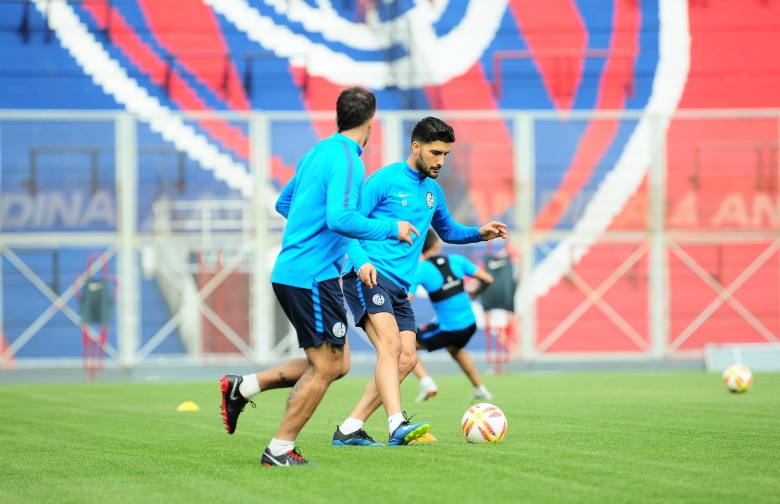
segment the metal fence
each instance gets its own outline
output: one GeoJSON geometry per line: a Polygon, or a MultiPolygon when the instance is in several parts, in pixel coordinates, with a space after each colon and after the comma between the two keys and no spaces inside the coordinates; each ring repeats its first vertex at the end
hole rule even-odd
{"type": "MultiPolygon", "coordinates": [[[[513,359],[661,359],[700,356],[706,343],[777,342],[780,331],[780,214],[778,210],[778,149],[780,110],[702,110],[663,115],[639,112],[383,112],[363,156],[368,174],[407,155],[409,133],[418,119],[437,114],[469,141],[456,141],[440,181],[455,219],[473,226],[494,218],[509,222],[512,243],[446,248],[480,261],[487,255],[505,254],[514,261],[518,284],[507,344],[513,359]]],[[[297,352],[294,335],[270,291],[269,273],[280,244],[284,221],[272,210],[276,195],[293,173],[298,159],[319,139],[334,131],[331,113],[165,113],[144,123],[123,112],[0,111],[0,337],[0,366],[94,365],[96,347],[109,365],[132,367],[141,363],[250,361],[267,364],[297,352]]],[[[354,354],[372,351],[358,332],[350,331],[354,354]]],[[[492,339],[481,331],[468,348],[482,352],[492,339]]],[[[414,305],[421,320],[432,314],[423,298],[414,305]]]]}

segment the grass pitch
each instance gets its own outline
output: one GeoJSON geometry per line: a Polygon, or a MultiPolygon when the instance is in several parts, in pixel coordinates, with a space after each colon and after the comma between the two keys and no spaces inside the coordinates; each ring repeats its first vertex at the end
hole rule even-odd
{"type": "MultiPolygon", "coordinates": [[[[517,374],[487,377],[486,383],[508,418],[509,430],[503,443],[496,445],[468,445],[460,434],[460,420],[469,404],[470,388],[464,376],[436,376],[440,395],[424,403],[414,404],[418,382],[411,377],[403,386],[404,408],[418,420],[429,420],[438,442],[395,448],[332,447],[329,442],[336,427],[350,412],[366,384],[365,377],[347,378],[334,384],[296,443],[303,455],[319,463],[320,467],[260,468],[259,456],[279,425],[287,391],[268,391],[255,398],[257,409],[247,407],[233,436],[226,435],[219,413],[218,375],[209,383],[116,383],[0,386],[0,502],[202,502],[333,503],[531,502],[780,502],[780,374],[758,374],[749,393],[729,394],[716,374],[674,372],[670,373],[517,374]],[[201,412],[177,413],[175,407],[187,399],[199,404],[201,412]]],[[[367,422],[366,430],[379,440],[386,440],[386,420],[381,410],[367,422]]]]}

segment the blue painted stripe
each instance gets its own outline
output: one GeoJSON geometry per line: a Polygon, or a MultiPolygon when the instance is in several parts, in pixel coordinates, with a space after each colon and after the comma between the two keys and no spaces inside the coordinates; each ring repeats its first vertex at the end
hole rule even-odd
{"type": "Polygon", "coordinates": [[[353,159],[349,148],[346,143],[341,142],[347,159],[348,166],[347,167],[348,172],[347,173],[346,185],[343,204],[344,208],[348,208],[349,204],[351,184],[353,174],[354,164],[353,159]]]}
{"type": "Polygon", "coordinates": [[[449,2],[438,21],[433,25],[436,35],[440,38],[445,36],[458,26],[465,17],[468,6],[468,2],[449,2]]]}
{"type": "Polygon", "coordinates": [[[319,290],[316,280],[312,285],[312,295],[313,299],[316,330],[319,334],[320,333],[324,332],[323,326],[322,313],[319,290]]]}
{"type": "Polygon", "coordinates": [[[356,280],[356,286],[359,298],[364,311],[367,309],[366,304],[365,302],[362,294],[361,281],[359,277],[357,277],[356,280]]]}

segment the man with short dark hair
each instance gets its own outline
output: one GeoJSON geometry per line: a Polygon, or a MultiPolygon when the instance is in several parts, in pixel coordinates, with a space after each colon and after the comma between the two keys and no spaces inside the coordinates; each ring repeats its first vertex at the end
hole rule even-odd
{"type": "Polygon", "coordinates": [[[228,434],[235,432],[237,419],[250,397],[261,391],[261,380],[269,389],[293,385],[281,425],[261,457],[261,466],[314,465],[302,457],[295,447],[295,439],[315,410],[331,382],[345,374],[350,367],[346,337],[347,322],[339,280],[341,263],[352,238],[381,241],[395,239],[412,244],[412,233],[419,234],[413,226],[404,221],[366,218],[356,210],[364,177],[364,168],[360,155],[371,134],[376,104],[374,93],[355,86],[341,92],[336,104],[338,133],[317,143],[300,161],[293,177],[282,191],[276,203],[276,210],[287,219],[282,241],[282,249],[276,261],[271,277],[274,292],[286,315],[295,328],[300,346],[304,349],[307,359],[293,359],[267,372],[244,376],[224,375],[220,382],[222,397],[222,415],[228,434]],[[279,377],[270,383],[263,380],[269,375],[279,377]]]}
{"type": "MultiPolygon", "coordinates": [[[[407,296],[419,261],[423,240],[417,239],[410,245],[353,240],[348,251],[350,260],[346,267],[342,288],[357,325],[365,331],[377,352],[376,370],[356,408],[334,433],[332,445],[380,446],[362,428],[366,420],[380,405],[384,406],[389,426],[389,446],[401,446],[425,435],[431,427],[427,422],[412,422],[401,409],[400,383],[417,364],[415,318],[407,296]]],[[[428,116],[416,125],[411,136],[411,153],[406,160],[382,168],[366,180],[358,211],[372,219],[402,219],[410,221],[417,229],[426,229],[431,225],[447,243],[469,243],[508,237],[506,224],[493,221],[479,228],[461,225],[454,221],[447,207],[442,188],[435,182],[455,139],[453,128],[440,119],[428,116]]]]}
{"type": "MultiPolygon", "coordinates": [[[[443,255],[441,242],[433,229],[429,229],[422,250],[421,262],[417,269],[409,296],[411,301],[418,285],[426,290],[436,315],[436,320],[419,328],[417,332],[417,349],[425,349],[429,352],[445,348],[472,382],[474,389],[471,400],[491,400],[492,396],[480,379],[472,358],[464,348],[476,331],[476,318],[471,306],[471,300],[475,299],[493,283],[493,276],[460,255],[443,255]],[[462,280],[466,276],[480,280],[475,289],[467,291],[462,280]]],[[[436,384],[425,369],[422,363],[418,361],[413,373],[420,379],[420,392],[415,402],[420,402],[436,395],[438,391],[436,384]]]]}

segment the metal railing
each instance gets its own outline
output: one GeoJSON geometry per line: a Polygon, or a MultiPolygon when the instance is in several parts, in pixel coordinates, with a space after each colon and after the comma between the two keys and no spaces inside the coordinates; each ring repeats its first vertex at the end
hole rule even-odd
{"type": "MultiPolygon", "coordinates": [[[[380,113],[382,165],[406,158],[405,126],[431,113],[451,122],[457,131],[475,123],[504,132],[505,137],[455,142],[459,169],[442,177],[470,177],[451,186],[467,193],[450,198],[464,203],[452,213],[474,223],[498,213],[509,220],[520,285],[514,300],[519,341],[514,358],[523,360],[616,358],[661,359],[702,355],[702,341],[712,337],[709,327],[727,305],[735,314],[727,322],[767,341],[777,341],[780,313],[745,294],[746,287],[777,284],[778,228],[778,110],[715,110],[679,111],[669,115],[632,111],[572,111],[563,114],[549,111],[412,111],[380,113]],[[546,165],[552,157],[544,142],[565,143],[556,128],[580,121],[583,129],[595,124],[625,127],[629,132],[619,145],[617,135],[604,145],[618,153],[610,158],[606,152],[580,174],[586,181],[563,194],[562,176],[550,183],[546,165]],[[497,144],[507,151],[506,164],[492,168],[508,175],[504,181],[485,181],[483,160],[489,162],[497,144]],[[547,207],[562,202],[550,222],[543,225],[538,218],[547,207]],[[680,303],[688,288],[701,303],[680,303]],[[572,193],[587,196],[578,208],[571,205],[572,193]],[[628,296],[635,296],[640,308],[626,311],[628,296]],[[701,134],[701,124],[720,125],[701,134]]],[[[121,284],[107,355],[124,368],[155,361],[157,348],[170,338],[185,340],[181,355],[195,362],[224,357],[266,362],[286,356],[290,349],[287,324],[276,308],[268,279],[284,221],[273,211],[274,197],[300,156],[317,140],[311,122],[333,120],[333,113],[261,112],[210,112],[170,113],[196,133],[185,138],[173,127],[148,145],[138,141],[147,124],[122,111],[0,111],[0,253],[7,261],[0,273],[0,321],[8,346],[0,360],[35,365],[70,356],[36,356],[35,338],[48,341],[80,319],[70,291],[56,292],[41,278],[40,265],[17,252],[30,249],[104,251],[121,284]],[[76,189],[64,190],[54,177],[46,188],[37,163],[37,195],[21,195],[30,152],[23,143],[3,143],[5,138],[23,138],[24,124],[43,132],[57,124],[76,129],[93,121],[113,127],[113,139],[104,152],[113,152],[113,178],[100,180],[101,188],[114,184],[104,200],[89,200],[76,189]],[[231,251],[205,283],[176,281],[186,268],[164,267],[169,319],[153,325],[145,316],[143,261],[148,249],[175,261],[195,252],[231,251]],[[139,152],[182,152],[199,170],[200,186],[187,180],[187,192],[151,197],[144,188],[148,171],[139,152]],[[247,274],[247,335],[213,302],[225,280],[247,274]],[[196,128],[203,120],[243,124],[249,156],[245,159],[219,146],[221,142],[196,128]],[[26,320],[3,311],[23,279],[27,294],[45,298],[26,320]],[[205,355],[197,334],[205,321],[216,328],[234,350],[228,355],[205,355]],[[67,228],[61,215],[81,224],[101,212],[115,216],[110,225],[67,228]],[[10,227],[2,221],[37,223],[10,227]],[[66,318],[52,327],[60,312],[66,318]],[[173,243],[179,252],[166,254],[173,243]],[[29,210],[27,221],[18,217],[29,210]]],[[[574,172],[571,157],[553,168],[562,173],[574,172]]]]}

